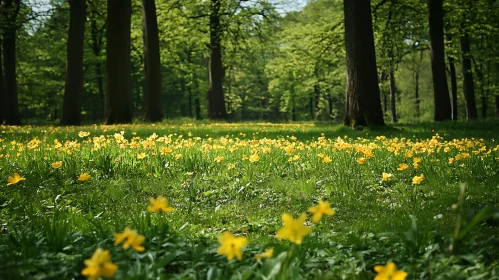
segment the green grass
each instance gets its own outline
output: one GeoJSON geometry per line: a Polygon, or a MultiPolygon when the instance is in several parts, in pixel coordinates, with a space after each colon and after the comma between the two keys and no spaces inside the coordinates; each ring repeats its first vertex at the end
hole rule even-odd
{"type": "Polygon", "coordinates": [[[84,263],[99,248],[110,250],[112,262],[118,264],[117,279],[267,279],[371,279],[375,276],[374,267],[392,261],[409,274],[407,279],[499,279],[498,245],[499,159],[497,121],[490,120],[481,122],[448,122],[435,124],[399,125],[386,128],[356,130],[338,125],[305,123],[301,124],[214,124],[210,123],[65,127],[0,127],[0,209],[0,279],[63,279],[80,278],[84,263]],[[314,226],[308,218],[306,224],[314,229],[300,246],[275,237],[282,225],[281,215],[285,212],[298,216],[320,200],[329,201],[336,213],[314,226]],[[243,261],[228,260],[217,253],[219,235],[227,231],[248,238],[249,244],[243,249],[243,261]],[[128,226],[145,236],[144,252],[114,246],[113,233],[121,232],[128,226]],[[166,196],[175,211],[171,213],[148,213],[149,197],[166,196]],[[272,246],[275,257],[258,262],[253,256],[272,246]],[[27,180],[6,187],[8,177],[17,172],[27,180]],[[93,178],[84,182],[78,181],[78,175],[88,172],[93,178]],[[421,185],[412,184],[412,177],[425,174],[421,185]],[[382,181],[382,172],[394,174],[391,181],[382,181]],[[256,153],[261,157],[255,163],[244,158],[256,153]],[[60,169],[51,169],[51,162],[63,161],[60,169]],[[408,170],[396,170],[400,163],[408,163],[408,170]],[[413,164],[415,157],[423,159],[416,170],[413,164]],[[318,154],[331,157],[331,162],[325,163],[318,154]],[[467,186],[460,199],[460,182],[467,186]],[[162,148],[172,148],[172,153],[162,154],[162,148]],[[368,158],[363,165],[356,161],[361,157],[368,158]],[[79,131],[90,132],[88,136],[78,136],[79,131]],[[122,131],[125,140],[114,137],[122,131]],[[223,157],[223,162],[217,164],[216,157],[223,157]],[[144,153],[148,156],[139,160],[139,153],[144,153]],[[236,165],[233,169],[226,168],[229,163],[236,165]]]}

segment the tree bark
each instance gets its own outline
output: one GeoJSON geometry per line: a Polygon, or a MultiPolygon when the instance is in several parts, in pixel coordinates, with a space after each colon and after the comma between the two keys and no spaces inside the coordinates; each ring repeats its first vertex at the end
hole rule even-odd
{"type": "Polygon", "coordinates": [[[454,58],[450,56],[448,56],[449,65],[450,73],[451,86],[452,98],[452,120],[458,120],[458,115],[457,94],[457,82],[455,65],[454,58]]]}
{"type": "Polygon", "coordinates": [[[391,69],[389,73],[390,91],[390,107],[392,119],[392,123],[397,123],[396,104],[396,95],[397,91],[395,82],[394,71],[392,70],[391,69]]]}
{"type": "MultiPolygon", "coordinates": [[[[6,116],[5,117],[4,105],[5,107],[4,94],[4,90],[3,81],[4,77],[3,72],[3,68],[2,49],[2,44],[1,35],[0,38],[0,123],[1,125],[4,121],[6,116]]],[[[0,6],[2,5],[2,1],[0,0],[0,6]]],[[[1,13],[1,9],[0,12],[0,18],[2,17],[1,13]]]]}
{"type": "Polygon", "coordinates": [[[161,103],[162,85],[160,63],[160,57],[158,29],[155,0],[142,0],[143,12],[143,18],[145,34],[144,39],[145,39],[144,46],[145,65],[144,69],[145,73],[144,96],[145,100],[145,121],[156,122],[162,120],[162,112],[161,103]]]}
{"type": "Polygon", "coordinates": [[[95,64],[95,70],[97,86],[99,101],[98,99],[99,106],[97,106],[99,113],[94,116],[94,120],[103,118],[103,114],[105,110],[105,95],[103,77],[102,68],[102,64],[98,59],[101,53],[102,49],[102,43],[104,35],[105,24],[99,28],[97,25],[97,21],[96,19],[98,7],[96,7],[96,1],[89,1],[92,5],[89,13],[91,40],[91,45],[92,51],[97,60],[95,64]]]}
{"type": "Polygon", "coordinates": [[[70,0],[70,20],[68,34],[66,69],[66,78],[64,95],[62,116],[60,122],[63,125],[79,125],[81,122],[81,100],[83,93],[83,54],[84,34],[86,15],[86,7],[85,0],[70,0]]]}
{"type": "Polygon", "coordinates": [[[430,49],[434,92],[434,120],[436,121],[451,120],[452,111],[446,75],[445,64],[444,39],[443,8],[443,0],[428,0],[429,18],[430,49]]]}
{"type": "Polygon", "coordinates": [[[466,103],[466,107],[467,119],[478,119],[477,110],[475,97],[474,78],[473,80],[472,64],[471,60],[469,35],[466,32],[460,39],[461,52],[462,56],[463,87],[466,103]]]}
{"type": "Polygon", "coordinates": [[[224,120],[228,118],[225,103],[223,88],[224,71],[222,62],[221,31],[220,14],[221,4],[221,0],[211,0],[210,27],[210,52],[209,75],[210,83],[208,95],[208,119],[215,119],[224,120]]]}
{"type": "Polygon", "coordinates": [[[131,0],[107,0],[107,43],[106,51],[107,61],[107,88],[105,104],[105,108],[106,124],[129,123],[132,121],[131,100],[131,62],[130,55],[131,9],[131,0]]]}
{"type": "Polygon", "coordinates": [[[16,22],[20,7],[20,0],[5,0],[3,7],[4,19],[6,23],[3,27],[3,62],[4,70],[3,68],[4,80],[3,79],[4,92],[3,109],[5,118],[4,120],[5,124],[12,125],[19,125],[21,122],[18,107],[17,80],[16,67],[16,50],[17,26],[16,22]]]}
{"type": "Polygon", "coordinates": [[[346,78],[346,107],[345,111],[344,124],[353,126],[360,125],[385,125],[381,108],[380,94],[377,75],[371,9],[369,0],[349,0],[344,2],[345,25],[346,63],[347,69],[346,78]]]}

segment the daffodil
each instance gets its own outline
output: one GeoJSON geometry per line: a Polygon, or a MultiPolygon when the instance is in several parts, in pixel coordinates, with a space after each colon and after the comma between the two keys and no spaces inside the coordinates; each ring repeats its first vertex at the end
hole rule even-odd
{"type": "Polygon", "coordinates": [[[406,169],[409,168],[409,165],[405,163],[400,163],[397,169],[397,170],[401,171],[406,169]]]}
{"type": "Polygon", "coordinates": [[[227,164],[227,169],[230,169],[228,170],[235,168],[235,165],[231,163],[227,164]]]}
{"type": "Polygon", "coordinates": [[[332,160],[330,156],[324,156],[323,159],[323,163],[330,163],[332,160]]]}
{"type": "Polygon", "coordinates": [[[220,246],[217,251],[217,254],[221,255],[225,255],[230,262],[235,256],[238,260],[242,260],[242,248],[247,245],[248,241],[246,237],[237,237],[233,235],[233,234],[229,232],[225,232],[219,238],[220,246]]]}
{"type": "Polygon", "coordinates": [[[215,158],[215,162],[218,163],[222,163],[224,161],[224,157],[220,156],[219,156],[215,158]]]}
{"type": "Polygon", "coordinates": [[[361,157],[357,159],[357,163],[361,165],[365,163],[367,159],[365,157],[361,157]]]}
{"type": "Polygon", "coordinates": [[[8,182],[7,186],[12,185],[18,184],[21,181],[26,180],[26,178],[22,177],[17,173],[14,173],[13,177],[8,176],[8,182]]]}
{"type": "Polygon", "coordinates": [[[148,155],[145,153],[141,153],[137,154],[137,159],[141,160],[142,159],[146,158],[148,155]]]}
{"type": "Polygon", "coordinates": [[[327,202],[319,201],[319,204],[315,206],[310,207],[309,210],[313,215],[311,220],[315,223],[319,223],[322,218],[323,214],[324,215],[330,216],[335,214],[335,212],[330,206],[329,202],[327,202]]]}
{"type": "Polygon", "coordinates": [[[111,256],[109,251],[98,248],[94,253],[91,258],[85,260],[84,263],[87,266],[81,271],[82,275],[87,276],[89,280],[96,280],[102,277],[113,277],[118,268],[117,265],[110,262],[111,256]]]}
{"type": "Polygon", "coordinates": [[[382,175],[382,181],[390,181],[393,175],[394,174],[383,172],[382,175]]]}
{"type": "Polygon", "coordinates": [[[115,246],[123,242],[122,248],[126,250],[130,247],[131,247],[135,250],[140,252],[144,250],[144,248],[142,245],[145,239],[145,236],[140,235],[134,230],[130,230],[129,227],[126,227],[123,233],[114,233],[113,235],[115,238],[115,242],[114,244],[115,246]]]}
{"type": "Polygon", "coordinates": [[[283,213],[282,218],[284,226],[278,230],[277,234],[277,238],[282,239],[289,240],[289,241],[297,244],[301,244],[303,240],[303,237],[311,233],[312,229],[303,225],[305,221],[306,217],[305,213],[302,213],[300,217],[295,220],[291,215],[287,213],[283,213]]]}
{"type": "Polygon", "coordinates": [[[374,269],[377,273],[377,274],[374,279],[375,280],[403,280],[407,277],[407,273],[406,272],[401,270],[397,270],[396,266],[393,262],[389,262],[386,266],[378,265],[374,267],[374,269]]]}
{"type": "Polygon", "coordinates": [[[418,185],[421,184],[422,180],[423,182],[424,176],[422,173],[420,176],[414,176],[412,180],[412,184],[418,185]]]}
{"type": "Polygon", "coordinates": [[[271,248],[269,249],[264,252],[260,254],[255,255],[255,257],[257,260],[261,260],[263,258],[272,258],[274,251],[274,250],[275,249],[271,248]]]}
{"type": "Polygon", "coordinates": [[[251,163],[259,161],[260,157],[259,158],[258,154],[252,154],[249,158],[249,160],[251,163]]]}
{"type": "Polygon", "coordinates": [[[89,180],[92,177],[87,173],[82,173],[78,178],[78,180],[82,182],[85,181],[89,180]]]}
{"type": "Polygon", "coordinates": [[[53,169],[57,169],[63,166],[61,165],[63,164],[62,161],[58,161],[53,163],[52,162],[51,166],[53,169]]]}
{"type": "Polygon", "coordinates": [[[162,196],[158,196],[156,199],[152,198],[150,198],[150,203],[152,204],[148,207],[148,211],[151,212],[160,212],[158,211],[167,212],[173,212],[174,210],[174,208],[168,206],[168,199],[162,196]]]}

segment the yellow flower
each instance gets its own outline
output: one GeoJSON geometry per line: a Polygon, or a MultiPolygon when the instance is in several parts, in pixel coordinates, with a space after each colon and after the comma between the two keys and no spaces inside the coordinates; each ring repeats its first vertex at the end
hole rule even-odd
{"type": "Polygon", "coordinates": [[[366,162],[366,158],[362,157],[361,157],[357,159],[357,163],[361,165],[365,163],[366,162]]]}
{"type": "Polygon", "coordinates": [[[414,176],[412,180],[412,184],[416,184],[417,185],[421,184],[422,180],[424,179],[424,175],[422,174],[419,176],[414,176]]]}
{"type": "Polygon", "coordinates": [[[419,163],[414,163],[413,166],[414,169],[418,169],[419,167],[419,163]]]}
{"type": "Polygon", "coordinates": [[[215,158],[215,162],[218,163],[222,163],[224,161],[224,157],[220,156],[219,156],[215,158]]]}
{"type": "Polygon", "coordinates": [[[175,157],[176,161],[177,160],[183,157],[182,154],[176,154],[175,157]]]}
{"type": "Polygon", "coordinates": [[[401,171],[406,169],[409,168],[409,165],[405,163],[400,163],[397,169],[397,170],[401,171]]]}
{"type": "Polygon", "coordinates": [[[309,208],[309,212],[313,213],[312,221],[317,224],[321,220],[323,215],[325,215],[330,216],[335,214],[335,212],[330,206],[329,202],[327,202],[319,201],[319,205],[315,206],[309,208]]]}
{"type": "Polygon", "coordinates": [[[138,160],[146,158],[148,155],[144,153],[140,153],[138,154],[137,155],[137,159],[140,159],[138,160]]]}
{"type": "Polygon", "coordinates": [[[90,135],[90,132],[88,132],[80,131],[78,134],[79,137],[82,138],[90,135]]]}
{"type": "Polygon", "coordinates": [[[455,159],[453,158],[449,158],[448,163],[450,164],[454,163],[455,159]]]}
{"type": "Polygon", "coordinates": [[[61,165],[63,164],[62,161],[58,161],[53,163],[52,162],[51,166],[53,169],[57,169],[63,166],[61,165]]]}
{"type": "Polygon", "coordinates": [[[166,155],[172,152],[173,150],[171,148],[167,147],[163,147],[161,150],[161,154],[164,155],[166,155]]]}
{"type": "Polygon", "coordinates": [[[113,277],[118,268],[117,265],[110,262],[111,256],[109,251],[98,248],[94,253],[91,258],[85,260],[84,262],[86,266],[81,272],[83,276],[88,276],[88,280],[96,280],[102,277],[113,277]]]}
{"type": "Polygon", "coordinates": [[[403,280],[407,277],[407,273],[401,270],[397,270],[396,266],[393,262],[389,262],[386,266],[378,265],[374,267],[374,269],[377,273],[377,274],[374,279],[375,280],[403,280]]]}
{"type": "Polygon", "coordinates": [[[193,174],[193,172],[186,172],[185,175],[190,176],[194,175],[193,174]]]}
{"type": "Polygon", "coordinates": [[[393,175],[394,174],[388,173],[383,172],[382,175],[382,181],[390,181],[393,175]]]}
{"type": "Polygon", "coordinates": [[[271,248],[269,249],[264,252],[260,254],[255,255],[255,257],[257,260],[261,260],[263,258],[271,258],[273,256],[274,250],[275,249],[271,248]]]}
{"type": "Polygon", "coordinates": [[[126,250],[130,247],[139,252],[144,251],[144,247],[140,245],[145,241],[145,236],[140,235],[134,230],[130,230],[129,227],[126,227],[123,233],[114,233],[113,236],[115,237],[115,241],[114,245],[116,246],[117,245],[124,241],[122,248],[126,250]]]}
{"type": "Polygon", "coordinates": [[[92,177],[87,173],[82,173],[78,178],[78,180],[84,182],[82,181],[86,181],[90,179],[92,177]]]}
{"type": "Polygon", "coordinates": [[[422,161],[423,160],[419,157],[415,157],[417,158],[413,158],[413,162],[416,164],[417,163],[421,163],[422,161]]]}
{"type": "Polygon", "coordinates": [[[7,186],[12,185],[18,184],[21,181],[26,180],[26,178],[22,177],[17,173],[14,173],[13,177],[8,176],[8,182],[7,186]]]}
{"type": "Polygon", "coordinates": [[[332,160],[330,156],[324,156],[323,159],[323,163],[330,163],[332,160]]]}
{"type": "Polygon", "coordinates": [[[259,158],[258,154],[252,154],[249,158],[249,160],[251,163],[259,161],[260,157],[259,158]]]}
{"type": "Polygon", "coordinates": [[[228,165],[227,163],[227,167],[229,170],[235,168],[235,165],[231,163],[229,163],[228,165]]]}
{"type": "Polygon", "coordinates": [[[277,238],[281,239],[285,239],[297,244],[301,244],[304,236],[305,236],[311,233],[312,229],[303,225],[305,221],[306,217],[305,213],[302,213],[300,217],[295,220],[291,215],[287,213],[283,213],[282,218],[284,226],[278,230],[277,234],[277,238]]]}
{"type": "Polygon", "coordinates": [[[222,236],[219,237],[219,243],[221,244],[217,251],[217,254],[222,255],[226,255],[229,261],[235,257],[239,260],[242,260],[242,248],[247,245],[248,241],[246,237],[237,237],[233,235],[233,234],[229,232],[225,232],[222,236]]]}
{"type": "Polygon", "coordinates": [[[164,212],[173,212],[174,208],[168,206],[168,199],[162,196],[158,196],[157,199],[151,198],[150,199],[151,206],[148,207],[148,211],[151,212],[161,211],[164,212]]]}

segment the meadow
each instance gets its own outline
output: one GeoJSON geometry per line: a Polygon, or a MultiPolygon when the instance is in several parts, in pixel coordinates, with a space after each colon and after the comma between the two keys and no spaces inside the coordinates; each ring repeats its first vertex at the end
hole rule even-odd
{"type": "Polygon", "coordinates": [[[235,124],[197,123],[174,123],[68,127],[46,126],[0,127],[0,279],[96,279],[100,278],[134,279],[499,279],[499,142],[498,120],[476,122],[447,122],[436,124],[399,125],[381,129],[353,129],[339,125],[306,123],[290,124],[246,123],[235,124]]]}

